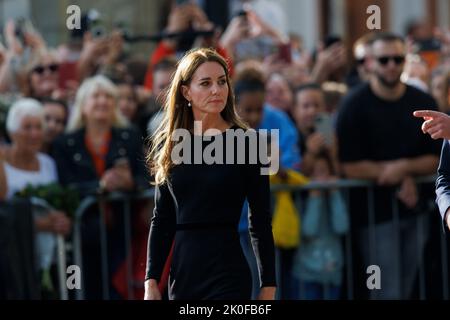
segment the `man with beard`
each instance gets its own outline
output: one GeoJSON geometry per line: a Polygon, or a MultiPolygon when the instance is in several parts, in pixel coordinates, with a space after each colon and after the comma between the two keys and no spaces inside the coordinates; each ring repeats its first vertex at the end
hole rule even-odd
{"type": "Polygon", "coordinates": [[[428,235],[428,217],[430,202],[434,200],[433,190],[422,185],[419,192],[414,178],[434,174],[437,168],[440,143],[421,133],[421,120],[413,117],[413,111],[424,106],[432,110],[437,110],[436,103],[431,96],[399,81],[405,62],[405,44],[402,38],[388,33],[380,33],[375,35],[371,43],[371,54],[369,62],[372,73],[368,82],[357,87],[344,98],[338,115],[337,126],[339,157],[345,177],[351,179],[363,179],[372,180],[375,184],[373,188],[356,188],[350,190],[350,209],[352,220],[353,261],[357,263],[353,265],[354,283],[363,286],[364,290],[359,292],[356,286],[356,297],[363,297],[370,293],[371,298],[392,299],[410,299],[428,235]],[[379,267],[381,283],[367,280],[371,274],[366,272],[371,264],[379,267]],[[371,283],[378,290],[369,290],[371,283]]]}

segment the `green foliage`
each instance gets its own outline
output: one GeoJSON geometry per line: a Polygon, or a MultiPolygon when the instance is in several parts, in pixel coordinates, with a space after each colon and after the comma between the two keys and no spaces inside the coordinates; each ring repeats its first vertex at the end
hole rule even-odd
{"type": "Polygon", "coordinates": [[[64,211],[68,216],[72,218],[78,206],[80,201],[78,192],[72,188],[64,187],[56,183],[51,184],[38,186],[33,186],[29,185],[22,190],[16,193],[15,196],[24,198],[35,197],[40,198],[44,200],[57,210],[64,211]]]}

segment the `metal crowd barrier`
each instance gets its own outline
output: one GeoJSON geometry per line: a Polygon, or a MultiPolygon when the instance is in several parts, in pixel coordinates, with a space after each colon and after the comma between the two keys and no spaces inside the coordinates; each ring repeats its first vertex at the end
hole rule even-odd
{"type": "MultiPolygon", "coordinates": [[[[66,247],[64,237],[61,235],[57,235],[56,238],[57,267],[58,275],[58,280],[60,299],[63,300],[68,300],[68,289],[66,285],[66,268],[67,270],[66,247]]],[[[48,202],[40,198],[34,197],[30,198],[31,203],[34,208],[40,208],[47,211],[51,211],[55,210],[48,202]]]]}
{"type": "MultiPolygon", "coordinates": [[[[124,203],[124,211],[123,209],[126,265],[127,275],[126,273],[128,299],[141,298],[133,296],[134,288],[134,283],[132,275],[131,224],[131,202],[135,200],[151,200],[154,196],[154,190],[150,189],[135,193],[124,193],[116,192],[107,194],[93,193],[83,198],[75,212],[73,224],[73,263],[78,266],[83,267],[83,259],[81,229],[81,222],[85,214],[90,207],[96,204],[114,201],[120,201],[124,203]]],[[[298,194],[303,191],[314,190],[328,190],[333,187],[343,191],[346,204],[348,205],[349,193],[350,188],[367,188],[367,215],[369,223],[369,253],[372,259],[376,252],[376,242],[374,228],[375,223],[374,200],[374,183],[366,180],[338,180],[334,182],[311,182],[302,186],[277,184],[271,186],[271,192],[287,191],[298,194]]],[[[104,219],[105,215],[103,206],[99,205],[101,218],[100,229],[101,267],[102,271],[101,278],[103,298],[109,300],[109,284],[107,246],[107,233],[104,219]]],[[[67,262],[65,242],[63,236],[57,236],[57,261],[60,297],[63,301],[69,298],[66,283],[66,268],[67,262]]],[[[351,300],[355,298],[354,293],[353,262],[352,239],[349,231],[344,237],[344,246],[346,281],[346,297],[351,300]]],[[[441,253],[442,269],[442,298],[447,300],[449,296],[447,254],[447,245],[445,236],[440,228],[441,253]]],[[[424,263],[422,258],[419,267],[419,287],[420,299],[426,299],[425,286],[424,263]]],[[[396,269],[401,271],[400,245],[399,247],[400,236],[397,231],[397,240],[393,246],[396,253],[392,262],[396,269]]],[[[392,222],[398,232],[400,221],[397,201],[393,195],[392,203],[393,211],[392,222]]],[[[32,198],[31,201],[34,206],[50,210],[51,206],[42,199],[32,198]]],[[[81,289],[75,290],[75,299],[85,299],[85,294],[83,276],[83,269],[81,275],[81,289]]],[[[416,179],[417,184],[434,183],[436,177],[431,176],[416,179]]],[[[423,226],[419,223],[416,230],[418,240],[421,241],[424,234],[423,226]]],[[[401,281],[399,277],[395,285],[401,288],[401,281]]],[[[430,218],[440,219],[439,216],[430,218]]],[[[282,276],[277,273],[277,277],[282,276]]]]}
{"type": "MultiPolygon", "coordinates": [[[[325,191],[332,188],[336,188],[343,192],[345,201],[348,209],[349,199],[349,190],[352,188],[367,188],[367,211],[369,235],[369,250],[370,260],[373,261],[376,253],[375,224],[374,182],[366,180],[339,180],[332,182],[311,182],[305,185],[296,185],[278,184],[270,186],[272,193],[279,191],[288,191],[297,196],[301,191],[318,190],[325,191]]],[[[345,266],[344,270],[346,273],[346,293],[347,299],[351,300],[355,298],[354,293],[354,276],[352,268],[353,264],[353,258],[351,232],[346,233],[344,241],[345,266]]],[[[392,220],[394,227],[396,240],[393,246],[396,253],[392,262],[398,274],[401,274],[401,268],[400,235],[399,233],[401,220],[399,214],[398,201],[393,192],[392,199],[392,205],[393,213],[392,220]]],[[[446,237],[440,228],[439,228],[441,245],[442,275],[443,282],[442,291],[442,295],[444,299],[448,299],[449,293],[448,285],[447,250],[446,237]]],[[[425,280],[423,254],[423,247],[421,251],[416,253],[422,255],[419,267],[419,293],[420,299],[426,299],[425,288],[425,280]]],[[[418,186],[425,184],[434,184],[436,176],[428,176],[415,179],[418,186]]],[[[416,232],[418,245],[416,246],[420,249],[419,241],[422,241],[424,236],[423,224],[417,222],[417,227],[416,232]]],[[[400,277],[398,276],[396,286],[401,290],[402,286],[400,277]]],[[[375,298],[375,291],[370,292],[370,298],[375,298]]],[[[430,219],[440,219],[440,216],[428,217],[430,219]]],[[[277,279],[281,279],[281,275],[277,273],[277,279]]],[[[359,239],[354,239],[354,241],[359,241],[359,239]]],[[[279,260],[276,264],[279,265],[279,260]]],[[[352,227],[350,224],[350,231],[352,227]]]]}
{"type": "MultiPolygon", "coordinates": [[[[128,299],[134,299],[133,292],[132,264],[131,245],[131,202],[137,200],[149,200],[153,199],[154,193],[153,189],[144,190],[131,193],[114,192],[106,194],[98,192],[92,183],[81,186],[86,187],[84,194],[89,194],[82,199],[74,215],[72,239],[73,263],[81,268],[81,288],[75,290],[75,299],[79,300],[84,299],[85,294],[83,278],[83,261],[81,229],[81,221],[89,208],[96,204],[114,201],[122,201],[124,204],[124,224],[125,246],[126,265],[127,273],[127,285],[128,299]]],[[[69,300],[69,294],[67,284],[67,248],[65,238],[61,235],[56,235],[56,262],[58,278],[58,285],[60,300],[69,300]]],[[[105,215],[103,206],[100,204],[100,217],[102,218],[100,226],[101,266],[102,270],[101,279],[104,299],[109,299],[109,284],[107,252],[107,233],[104,219],[105,215]]],[[[30,201],[34,210],[37,209],[45,211],[51,211],[56,210],[48,202],[43,199],[36,197],[30,197],[30,201]]],[[[79,190],[80,186],[76,186],[79,190]]]]}
{"type": "MultiPolygon", "coordinates": [[[[125,246],[127,287],[128,299],[134,299],[133,281],[132,272],[131,227],[131,202],[137,200],[151,200],[154,196],[154,189],[150,189],[132,193],[113,192],[108,194],[96,193],[84,197],[80,203],[74,215],[73,244],[73,254],[74,264],[81,267],[83,266],[82,239],[81,234],[81,221],[89,208],[96,204],[114,201],[120,201],[124,203],[124,224],[125,246]]],[[[102,272],[101,276],[103,299],[109,300],[109,282],[107,248],[107,233],[105,221],[105,214],[103,205],[100,205],[100,231],[101,263],[102,272]]],[[[81,289],[76,289],[75,298],[82,301],[85,297],[85,287],[83,279],[83,269],[81,275],[81,289]]]]}

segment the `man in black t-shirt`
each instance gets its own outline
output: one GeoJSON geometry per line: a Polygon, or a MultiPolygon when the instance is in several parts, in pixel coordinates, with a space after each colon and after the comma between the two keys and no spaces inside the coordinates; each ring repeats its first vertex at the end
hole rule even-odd
{"type": "MultiPolygon", "coordinates": [[[[436,103],[431,96],[401,82],[400,77],[403,70],[406,50],[403,39],[392,34],[380,33],[375,36],[371,43],[371,54],[369,62],[372,74],[369,83],[357,87],[343,101],[338,115],[337,126],[339,157],[345,177],[351,179],[367,179],[376,182],[376,188],[350,190],[350,207],[354,232],[352,240],[361,255],[362,264],[353,267],[355,274],[363,273],[367,280],[366,268],[370,265],[380,266],[381,276],[381,289],[369,291],[372,298],[397,299],[409,298],[427,236],[427,220],[424,214],[430,196],[425,196],[423,187],[419,195],[414,177],[435,174],[437,167],[441,144],[421,132],[421,120],[413,117],[413,110],[425,108],[433,110],[437,109],[436,103]]],[[[365,279],[362,285],[366,285],[365,279]]]]}

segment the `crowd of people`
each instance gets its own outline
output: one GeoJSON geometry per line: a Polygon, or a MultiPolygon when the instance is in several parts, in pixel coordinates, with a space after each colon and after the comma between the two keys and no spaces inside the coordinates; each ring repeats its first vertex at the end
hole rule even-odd
{"type": "MultiPolygon", "coordinates": [[[[365,188],[352,189],[346,202],[341,189],[313,190],[291,195],[301,219],[300,244],[294,248],[278,248],[280,263],[278,285],[280,299],[338,299],[349,297],[347,265],[344,252],[344,235],[351,234],[352,262],[356,298],[366,298],[370,294],[365,286],[366,266],[378,264],[383,271],[381,288],[374,297],[392,299],[409,299],[417,294],[417,274],[422,261],[430,254],[433,262],[438,261],[435,243],[439,217],[433,204],[434,194],[430,188],[417,186],[415,178],[436,173],[441,142],[421,133],[421,120],[413,117],[413,110],[425,109],[450,113],[450,36],[447,30],[432,30],[425,22],[412,23],[403,37],[388,33],[368,33],[355,42],[350,56],[345,39],[329,35],[311,53],[302,45],[301,30],[287,36],[275,29],[252,9],[247,8],[231,19],[223,32],[218,32],[202,8],[192,3],[173,6],[161,39],[146,62],[134,57],[119,30],[97,38],[91,31],[89,16],[83,18],[83,29],[72,33],[68,43],[52,49],[46,45],[45,36],[34,29],[26,30],[23,37],[18,36],[16,22],[8,21],[4,27],[5,43],[0,45],[0,111],[5,121],[0,124],[0,200],[8,201],[28,185],[40,185],[57,182],[63,186],[77,185],[81,191],[92,187],[97,190],[133,192],[151,187],[145,158],[151,139],[165,111],[162,107],[177,62],[188,49],[196,47],[212,47],[228,62],[238,115],[253,129],[279,129],[280,171],[281,179],[294,170],[313,181],[332,184],[340,179],[366,179],[374,182],[373,209],[368,208],[368,194],[365,188]],[[430,39],[440,42],[440,47],[431,54],[420,46],[430,39]],[[391,257],[400,252],[400,268],[395,269],[391,257]],[[397,205],[400,223],[394,224],[393,200],[397,205]],[[373,210],[374,218],[371,222],[367,212],[373,210]],[[419,237],[416,232],[418,225],[423,231],[419,237]]],[[[103,296],[100,279],[99,206],[92,206],[82,220],[84,277],[87,299],[103,296]]],[[[108,233],[108,273],[111,279],[110,298],[124,298],[122,271],[125,252],[121,204],[110,204],[105,208],[108,233]]],[[[68,240],[74,222],[66,213],[56,210],[34,220],[38,235],[64,235],[68,240]]],[[[143,231],[148,230],[152,204],[139,202],[134,208],[134,226],[143,231]]],[[[246,211],[244,207],[239,228],[250,265],[255,266],[248,240],[246,211]]],[[[39,265],[41,272],[56,262],[48,258],[39,265]]],[[[428,273],[435,271],[436,266],[431,264],[428,273]]]]}

